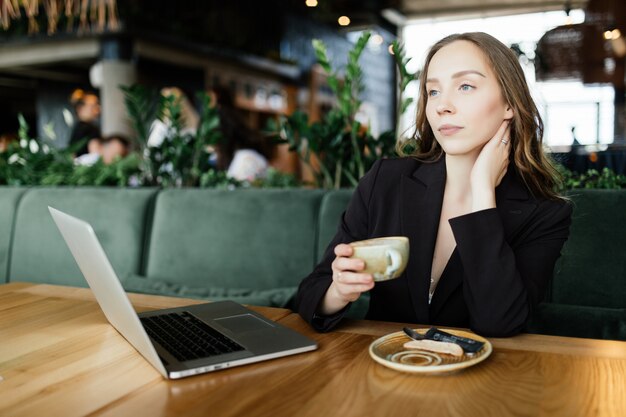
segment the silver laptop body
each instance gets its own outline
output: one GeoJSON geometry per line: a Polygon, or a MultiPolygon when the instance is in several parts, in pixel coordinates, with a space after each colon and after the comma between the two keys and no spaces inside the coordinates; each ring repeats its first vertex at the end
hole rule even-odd
{"type": "Polygon", "coordinates": [[[49,207],[50,212],[79,267],[92,290],[107,319],[126,340],[153,366],[166,378],[175,379],[212,371],[314,350],[318,347],[316,342],[257,313],[237,303],[230,301],[215,302],[147,312],[136,314],[93,229],[90,224],[53,208],[49,207]],[[189,319],[213,332],[217,332],[233,341],[237,347],[230,352],[216,354],[208,357],[181,360],[179,352],[177,357],[160,344],[159,340],[165,345],[164,339],[173,340],[171,335],[155,333],[150,327],[143,328],[147,321],[159,321],[169,317],[189,319]]]}

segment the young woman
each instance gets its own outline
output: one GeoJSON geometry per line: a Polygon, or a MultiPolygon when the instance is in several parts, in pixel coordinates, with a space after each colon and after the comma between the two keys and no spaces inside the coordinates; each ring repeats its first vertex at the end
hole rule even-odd
{"type": "Polygon", "coordinates": [[[555,192],[558,174],[542,150],[543,126],[515,54],[501,42],[483,32],[449,35],[434,45],[427,56],[421,78],[416,127],[417,153],[403,158],[378,161],[360,182],[322,261],[301,284],[296,299],[297,310],[317,331],[328,331],[338,323],[352,303],[365,292],[371,291],[368,319],[465,327],[487,336],[508,336],[522,331],[534,306],[542,299],[560,251],[568,236],[572,206],[555,192]],[[352,258],[351,241],[391,235],[404,235],[410,238],[410,258],[404,274],[396,279],[375,284],[371,275],[362,273],[363,261],[352,258]]]}

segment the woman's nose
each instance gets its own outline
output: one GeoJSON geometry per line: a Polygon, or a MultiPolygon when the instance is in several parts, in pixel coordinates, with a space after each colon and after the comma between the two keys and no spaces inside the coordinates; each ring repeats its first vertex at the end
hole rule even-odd
{"type": "Polygon", "coordinates": [[[437,112],[440,114],[450,113],[454,113],[455,109],[455,108],[452,102],[446,96],[442,95],[443,96],[440,96],[438,104],[436,108],[437,112]]]}

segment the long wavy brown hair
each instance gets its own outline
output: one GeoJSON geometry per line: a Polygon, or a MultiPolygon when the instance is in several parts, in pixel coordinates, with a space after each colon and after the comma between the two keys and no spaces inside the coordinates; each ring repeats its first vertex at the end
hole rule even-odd
{"type": "Polygon", "coordinates": [[[446,37],[434,44],[427,55],[420,80],[415,132],[411,141],[415,141],[417,145],[415,151],[409,154],[405,153],[407,142],[399,142],[396,149],[401,156],[410,156],[426,162],[439,160],[445,153],[436,139],[426,116],[426,103],[428,97],[426,87],[426,76],[431,59],[439,50],[453,42],[462,40],[471,42],[483,52],[494,71],[505,101],[515,112],[510,125],[511,154],[509,168],[513,166],[516,172],[534,196],[550,199],[560,199],[557,189],[561,183],[562,179],[552,160],[543,150],[543,123],[538,110],[532,98],[522,69],[516,56],[512,50],[492,36],[481,32],[454,34],[446,37]]]}

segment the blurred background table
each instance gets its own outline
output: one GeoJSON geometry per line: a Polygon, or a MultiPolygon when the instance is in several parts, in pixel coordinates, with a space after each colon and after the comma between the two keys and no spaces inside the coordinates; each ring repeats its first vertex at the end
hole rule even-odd
{"type": "Polygon", "coordinates": [[[626,174],[626,145],[596,146],[585,146],[581,145],[576,147],[566,147],[566,150],[562,148],[556,149],[552,154],[553,158],[572,171],[580,173],[584,173],[591,168],[600,171],[606,167],[618,174],[626,174]]]}

